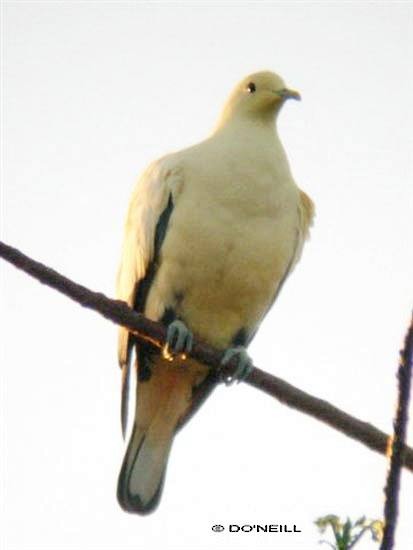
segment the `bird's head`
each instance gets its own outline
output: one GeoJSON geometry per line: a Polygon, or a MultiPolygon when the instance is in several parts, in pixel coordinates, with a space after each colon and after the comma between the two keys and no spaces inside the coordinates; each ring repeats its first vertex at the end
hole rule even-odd
{"type": "Polygon", "coordinates": [[[240,82],[236,86],[230,95],[222,113],[221,122],[229,120],[234,117],[242,116],[264,120],[273,120],[286,100],[291,99],[300,100],[301,98],[298,92],[288,88],[280,76],[270,71],[263,71],[248,75],[240,82]]]}

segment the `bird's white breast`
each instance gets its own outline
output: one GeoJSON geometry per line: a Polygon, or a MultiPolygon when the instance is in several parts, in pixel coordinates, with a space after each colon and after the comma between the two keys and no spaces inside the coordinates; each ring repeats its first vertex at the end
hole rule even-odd
{"type": "Polygon", "coordinates": [[[190,149],[183,163],[183,182],[174,199],[175,205],[161,253],[158,272],[147,301],[146,315],[155,319],[161,317],[163,307],[171,305],[197,336],[218,347],[227,347],[236,333],[243,328],[253,331],[269,307],[294,254],[297,241],[299,192],[290,175],[283,149],[257,150],[247,146],[230,149],[216,140],[190,149]]]}

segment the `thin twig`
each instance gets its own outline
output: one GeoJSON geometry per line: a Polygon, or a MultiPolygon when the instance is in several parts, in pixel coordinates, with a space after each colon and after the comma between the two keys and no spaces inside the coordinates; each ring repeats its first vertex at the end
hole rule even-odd
{"type": "MultiPolygon", "coordinates": [[[[101,293],[94,292],[76,283],[0,241],[0,257],[6,260],[43,283],[66,295],[83,306],[92,309],[117,324],[126,327],[141,340],[148,341],[160,348],[165,344],[166,329],[160,324],[149,320],[132,310],[124,302],[110,299],[101,293]]],[[[389,436],[372,425],[344,412],[328,402],[313,396],[297,388],[285,381],[255,367],[244,381],[250,385],[265,392],[285,404],[325,423],[349,437],[362,443],[374,451],[385,455],[389,436]]],[[[222,352],[200,342],[195,342],[190,356],[220,372],[223,377],[231,375],[235,366],[233,362],[229,362],[224,371],[220,370],[221,366],[222,352]]],[[[403,445],[404,453],[402,459],[405,467],[413,472],[413,449],[403,445]]]]}
{"type": "Polygon", "coordinates": [[[349,545],[347,550],[350,550],[355,547],[362,537],[370,528],[370,526],[365,526],[355,537],[349,545]]]}
{"type": "Polygon", "coordinates": [[[394,423],[394,432],[391,450],[390,468],[388,472],[385,490],[384,523],[385,523],[382,543],[380,550],[390,550],[394,547],[395,533],[397,522],[401,470],[403,463],[403,456],[405,452],[405,442],[407,430],[408,418],[408,412],[413,365],[413,316],[405,338],[404,347],[400,354],[400,362],[398,372],[398,397],[396,417],[394,423]]]}

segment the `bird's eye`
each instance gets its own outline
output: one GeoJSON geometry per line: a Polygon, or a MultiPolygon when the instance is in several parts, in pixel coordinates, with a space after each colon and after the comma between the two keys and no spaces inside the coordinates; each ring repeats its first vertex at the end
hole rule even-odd
{"type": "Polygon", "coordinates": [[[250,82],[247,87],[248,94],[249,93],[254,93],[256,90],[256,86],[254,82],[250,82]]]}

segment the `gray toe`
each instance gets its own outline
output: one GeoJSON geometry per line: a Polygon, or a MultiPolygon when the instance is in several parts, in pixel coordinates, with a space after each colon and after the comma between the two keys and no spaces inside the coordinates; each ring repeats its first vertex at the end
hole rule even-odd
{"type": "Polygon", "coordinates": [[[191,351],[192,347],[193,338],[192,334],[183,322],[179,320],[175,320],[168,326],[167,333],[167,342],[168,348],[171,352],[176,353],[188,353],[191,351]]]}
{"type": "Polygon", "coordinates": [[[231,375],[224,377],[224,381],[226,385],[230,385],[237,380],[239,382],[247,377],[251,371],[253,367],[252,361],[244,347],[238,346],[239,347],[230,348],[225,351],[221,364],[226,365],[235,355],[237,358],[237,365],[234,371],[231,375]]]}

